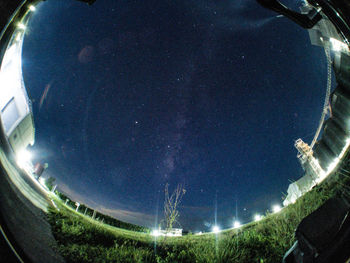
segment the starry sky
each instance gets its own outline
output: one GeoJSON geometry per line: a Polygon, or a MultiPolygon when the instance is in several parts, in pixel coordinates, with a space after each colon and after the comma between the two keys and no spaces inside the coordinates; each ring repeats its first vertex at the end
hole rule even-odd
{"type": "MultiPolygon", "coordinates": [[[[170,192],[180,183],[186,190],[180,209],[180,223],[183,228],[194,231],[208,231],[215,222],[224,228],[231,227],[235,218],[244,223],[250,221],[255,213],[265,213],[275,202],[280,204],[291,180],[297,180],[302,174],[293,144],[296,139],[302,138],[307,142],[311,141],[321,114],[326,85],[326,60],[322,49],[311,45],[306,31],[284,18],[277,18],[275,14],[262,8],[252,0],[185,0],[145,1],[97,0],[93,6],[70,0],[51,0],[40,4],[28,27],[23,50],[23,71],[25,83],[32,99],[36,129],[36,143],[30,150],[35,154],[35,161],[49,163],[46,176],[55,176],[59,189],[74,199],[125,221],[152,227],[162,220],[165,184],[169,183],[170,192]]],[[[283,1],[294,8],[302,3],[297,1],[283,1]]]]}

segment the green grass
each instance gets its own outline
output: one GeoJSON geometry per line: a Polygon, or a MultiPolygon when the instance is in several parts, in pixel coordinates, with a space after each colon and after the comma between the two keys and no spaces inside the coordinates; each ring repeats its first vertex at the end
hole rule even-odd
{"type": "Polygon", "coordinates": [[[80,214],[59,204],[60,212],[53,208],[49,209],[48,219],[52,227],[52,231],[58,243],[57,251],[69,262],[170,262],[205,262],[209,263],[218,262],[259,262],[257,263],[280,262],[284,254],[294,242],[294,231],[302,219],[315,210],[332,196],[348,195],[347,189],[350,184],[350,180],[348,176],[343,175],[339,172],[334,174],[328,179],[298,200],[295,204],[289,206],[278,213],[268,215],[261,221],[246,225],[243,229],[227,230],[217,234],[189,235],[181,237],[160,237],[156,239],[145,233],[135,232],[105,225],[80,214]]]}

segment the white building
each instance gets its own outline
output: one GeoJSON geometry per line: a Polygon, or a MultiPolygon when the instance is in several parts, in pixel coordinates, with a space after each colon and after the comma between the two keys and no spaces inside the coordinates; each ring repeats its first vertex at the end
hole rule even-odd
{"type": "Polygon", "coordinates": [[[12,37],[7,48],[2,61],[0,71],[0,111],[1,123],[6,136],[14,152],[16,153],[30,145],[34,145],[34,137],[35,131],[32,111],[31,102],[26,91],[23,80],[22,71],[22,59],[21,61],[23,40],[25,27],[23,26],[18,28],[12,37]]]}

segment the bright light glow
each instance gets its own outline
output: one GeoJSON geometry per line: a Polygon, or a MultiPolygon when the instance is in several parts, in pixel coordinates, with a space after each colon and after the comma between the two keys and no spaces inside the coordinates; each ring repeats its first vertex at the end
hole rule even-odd
{"type": "Polygon", "coordinates": [[[26,28],[26,26],[24,24],[20,23],[17,24],[18,28],[19,28],[23,30],[27,29],[26,28]]]}
{"type": "MultiPolygon", "coordinates": [[[[322,182],[329,174],[333,172],[333,171],[342,159],[344,156],[347,149],[349,148],[350,144],[350,138],[347,138],[346,140],[346,144],[342,150],[338,157],[334,158],[334,159],[329,165],[326,170],[327,171],[322,171],[318,176],[317,181],[316,179],[317,183],[318,183],[322,182]]],[[[318,164],[318,160],[316,160],[317,162],[318,164]]]]}
{"type": "Polygon", "coordinates": [[[151,233],[151,235],[156,237],[160,236],[160,232],[156,229],[154,229],[151,233]]]}
{"type": "Polygon", "coordinates": [[[296,202],[297,198],[296,197],[292,197],[290,201],[291,204],[294,204],[296,202]]]}
{"type": "Polygon", "coordinates": [[[18,165],[22,168],[24,168],[31,160],[32,156],[30,152],[25,149],[24,149],[20,151],[19,151],[16,156],[16,160],[18,165]]]}
{"type": "Polygon", "coordinates": [[[340,160],[337,156],[329,165],[326,170],[327,171],[327,175],[333,171],[333,170],[338,164],[340,160]]]}
{"type": "Polygon", "coordinates": [[[274,205],[272,208],[273,213],[277,213],[281,211],[281,206],[279,205],[274,205]]]}
{"type": "Polygon", "coordinates": [[[197,235],[201,235],[202,233],[202,231],[200,231],[195,234],[197,235]]]}
{"type": "Polygon", "coordinates": [[[16,37],[16,41],[19,42],[21,39],[21,34],[18,34],[16,37]]]}
{"type": "Polygon", "coordinates": [[[235,221],[233,225],[234,228],[239,228],[241,225],[242,224],[238,221],[235,221]]]}
{"type": "Polygon", "coordinates": [[[261,220],[262,218],[262,216],[258,214],[257,213],[254,217],[254,221],[256,221],[256,222],[261,220]]]}
{"type": "Polygon", "coordinates": [[[34,12],[36,10],[35,6],[31,5],[30,4],[29,9],[30,11],[34,12]]]}
{"type": "Polygon", "coordinates": [[[336,39],[332,38],[330,38],[330,41],[332,45],[332,49],[337,52],[341,51],[345,49],[347,49],[347,45],[344,43],[336,39]]]}
{"type": "Polygon", "coordinates": [[[215,226],[217,225],[213,226],[212,230],[213,234],[214,232],[215,234],[220,232],[220,230],[219,226],[215,226]]]}

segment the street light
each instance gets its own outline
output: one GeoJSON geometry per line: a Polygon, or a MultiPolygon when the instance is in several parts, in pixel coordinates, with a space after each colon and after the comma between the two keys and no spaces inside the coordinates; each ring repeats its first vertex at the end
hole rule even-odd
{"type": "Polygon", "coordinates": [[[238,221],[235,221],[233,225],[234,228],[239,228],[241,225],[242,224],[238,221]]]}
{"type": "Polygon", "coordinates": [[[18,23],[17,26],[19,29],[25,30],[26,28],[27,27],[23,24],[21,23],[18,23]]]}
{"type": "Polygon", "coordinates": [[[213,225],[212,232],[216,234],[220,232],[220,230],[219,226],[215,225],[214,227],[213,225]]]}
{"type": "Polygon", "coordinates": [[[254,221],[256,221],[256,222],[261,220],[262,218],[262,216],[258,214],[257,213],[254,217],[254,221]]]}
{"type": "Polygon", "coordinates": [[[28,150],[24,149],[20,151],[16,154],[16,161],[18,165],[22,168],[23,168],[31,161],[32,155],[28,150]]]}
{"type": "Polygon", "coordinates": [[[30,11],[34,12],[36,10],[35,6],[31,5],[30,4],[29,9],[30,11]]]}
{"type": "Polygon", "coordinates": [[[276,204],[276,206],[275,204],[272,208],[273,213],[277,213],[281,211],[282,207],[281,209],[281,206],[276,204]]]}
{"type": "Polygon", "coordinates": [[[160,234],[159,230],[155,229],[151,232],[152,237],[153,236],[158,237],[160,234]]]}

